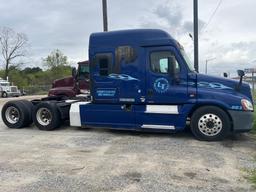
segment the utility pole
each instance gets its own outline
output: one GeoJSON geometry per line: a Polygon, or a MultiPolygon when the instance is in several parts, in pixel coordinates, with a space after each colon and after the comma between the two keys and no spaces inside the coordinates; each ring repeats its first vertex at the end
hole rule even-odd
{"type": "Polygon", "coordinates": [[[108,23],[107,8],[107,0],[102,0],[103,15],[103,29],[104,31],[108,31],[108,23]]]}
{"type": "Polygon", "coordinates": [[[197,72],[199,72],[199,67],[198,63],[199,59],[198,60],[199,56],[199,51],[198,34],[198,0],[194,0],[193,6],[194,8],[194,67],[197,72]]]}
{"type": "Polygon", "coordinates": [[[254,96],[255,85],[254,84],[254,69],[252,72],[252,84],[253,96],[254,96]]]}

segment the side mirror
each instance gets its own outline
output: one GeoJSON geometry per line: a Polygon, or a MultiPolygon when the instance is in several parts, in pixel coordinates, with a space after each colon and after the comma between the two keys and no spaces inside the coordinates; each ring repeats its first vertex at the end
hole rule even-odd
{"type": "Polygon", "coordinates": [[[75,78],[76,78],[77,74],[77,72],[76,68],[72,68],[72,77],[75,78]]]}
{"type": "Polygon", "coordinates": [[[239,77],[243,77],[245,74],[243,70],[237,70],[237,73],[239,77]]]}
{"type": "Polygon", "coordinates": [[[243,77],[245,74],[243,70],[237,70],[237,73],[240,78],[239,84],[238,85],[236,89],[238,91],[240,91],[241,85],[242,85],[243,77]]]}

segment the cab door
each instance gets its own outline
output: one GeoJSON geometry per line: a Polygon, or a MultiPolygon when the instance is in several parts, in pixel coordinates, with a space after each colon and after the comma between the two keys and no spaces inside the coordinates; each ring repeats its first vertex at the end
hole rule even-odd
{"type": "Polygon", "coordinates": [[[146,83],[146,103],[172,105],[186,103],[188,99],[187,80],[187,70],[185,66],[181,57],[175,48],[170,46],[165,46],[161,47],[152,47],[146,49],[147,60],[147,64],[146,83]]]}

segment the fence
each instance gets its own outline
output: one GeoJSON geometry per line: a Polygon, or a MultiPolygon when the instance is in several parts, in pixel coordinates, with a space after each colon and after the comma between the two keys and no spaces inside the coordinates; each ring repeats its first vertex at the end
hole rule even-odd
{"type": "Polygon", "coordinates": [[[36,85],[32,86],[29,86],[23,87],[19,90],[27,95],[39,95],[44,94],[44,95],[48,93],[48,92],[51,87],[51,85],[36,85]]]}

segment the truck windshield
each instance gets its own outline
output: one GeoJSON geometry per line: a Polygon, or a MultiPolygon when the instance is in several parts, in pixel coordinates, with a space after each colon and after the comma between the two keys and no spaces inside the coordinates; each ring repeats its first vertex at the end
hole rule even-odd
{"type": "Polygon", "coordinates": [[[79,72],[78,70],[79,76],[79,77],[86,78],[88,78],[89,72],[89,66],[85,65],[80,65],[79,68],[79,72]]]}
{"type": "Polygon", "coordinates": [[[188,56],[184,50],[185,49],[180,49],[180,51],[183,57],[186,62],[188,67],[191,72],[195,72],[195,70],[193,64],[188,56]]]}
{"type": "Polygon", "coordinates": [[[89,73],[89,66],[80,66],[80,73],[89,73]]]}
{"type": "Polygon", "coordinates": [[[0,83],[1,86],[9,86],[11,84],[7,83],[0,83]]]}

